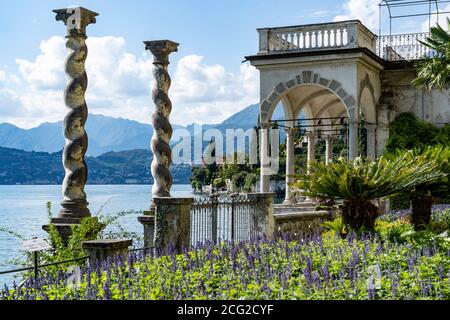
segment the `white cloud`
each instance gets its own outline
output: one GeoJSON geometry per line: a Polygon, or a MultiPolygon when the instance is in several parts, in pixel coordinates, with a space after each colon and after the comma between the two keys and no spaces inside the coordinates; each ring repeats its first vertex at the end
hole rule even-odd
{"type": "Polygon", "coordinates": [[[343,15],[339,15],[334,18],[334,21],[341,21],[355,19],[359,19],[365,26],[374,31],[377,28],[379,20],[379,6],[378,8],[379,1],[369,0],[348,0],[343,4],[343,8],[345,12],[343,15]]]}
{"type": "Polygon", "coordinates": [[[239,72],[236,74],[226,71],[224,67],[220,65],[208,65],[203,62],[203,56],[191,55],[185,57],[180,60],[173,78],[173,87],[172,96],[174,104],[174,110],[179,109],[173,113],[173,122],[184,124],[195,122],[200,123],[209,123],[220,122],[245,107],[258,101],[259,87],[259,77],[256,69],[247,64],[241,65],[239,72]]]}
{"type": "MultiPolygon", "coordinates": [[[[87,40],[89,51],[86,66],[89,82],[86,98],[90,113],[99,113],[109,116],[127,118],[149,123],[154,107],[151,99],[152,77],[152,60],[147,54],[140,57],[127,52],[125,40],[120,37],[105,36],[107,37],[92,37],[87,40]]],[[[169,71],[172,76],[172,88],[170,93],[173,103],[172,122],[177,124],[204,123],[219,122],[246,106],[258,101],[259,82],[258,71],[247,64],[242,65],[237,73],[228,72],[222,65],[207,65],[201,56],[192,55],[183,57],[176,66],[169,71]]],[[[0,71],[0,122],[10,122],[23,127],[32,127],[44,122],[62,120],[66,111],[63,105],[63,92],[66,82],[64,71],[64,62],[66,57],[65,38],[54,36],[40,43],[40,53],[34,60],[16,59],[19,76],[0,71]]]]}
{"type": "Polygon", "coordinates": [[[64,72],[60,72],[64,70],[65,42],[62,37],[53,36],[47,40],[41,42],[40,46],[41,54],[37,56],[34,62],[28,61],[29,60],[16,59],[20,74],[29,83],[38,89],[56,89],[60,88],[64,81],[64,72]]]}

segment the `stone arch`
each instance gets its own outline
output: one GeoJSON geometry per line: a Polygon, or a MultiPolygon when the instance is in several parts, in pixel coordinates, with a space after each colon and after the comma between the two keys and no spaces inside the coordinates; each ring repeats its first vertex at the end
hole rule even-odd
{"type": "Polygon", "coordinates": [[[360,111],[365,117],[366,121],[370,123],[377,123],[376,106],[375,91],[368,74],[366,73],[365,77],[360,83],[360,88],[358,98],[359,107],[360,111]]]}
{"type": "Polygon", "coordinates": [[[260,119],[261,123],[266,123],[270,121],[273,112],[278,103],[291,91],[298,87],[310,85],[316,86],[320,86],[336,95],[338,99],[342,102],[346,110],[351,121],[356,121],[358,116],[356,109],[356,99],[346,91],[338,81],[325,78],[320,76],[319,74],[312,71],[304,71],[294,78],[284,82],[281,82],[275,86],[271,93],[261,102],[260,109],[260,119]]]}

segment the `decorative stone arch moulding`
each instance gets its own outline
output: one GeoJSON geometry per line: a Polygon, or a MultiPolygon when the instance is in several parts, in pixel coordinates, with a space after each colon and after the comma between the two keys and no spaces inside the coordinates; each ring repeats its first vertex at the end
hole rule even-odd
{"type": "Polygon", "coordinates": [[[375,108],[374,113],[375,111],[375,118],[376,116],[376,109],[377,105],[375,95],[375,90],[371,81],[368,73],[366,73],[365,77],[361,80],[360,85],[358,96],[358,103],[361,104],[362,97],[363,93],[366,88],[369,90],[373,104],[374,108],[375,108]]]}
{"type": "Polygon", "coordinates": [[[281,99],[285,95],[290,91],[297,87],[307,85],[315,85],[324,87],[337,95],[344,105],[349,115],[350,121],[356,121],[358,116],[356,112],[356,101],[354,97],[346,92],[346,91],[338,81],[325,78],[320,76],[319,74],[312,71],[304,71],[292,79],[281,83],[280,83],[274,87],[272,91],[260,104],[260,123],[266,123],[270,121],[269,117],[276,105],[281,99]]]}

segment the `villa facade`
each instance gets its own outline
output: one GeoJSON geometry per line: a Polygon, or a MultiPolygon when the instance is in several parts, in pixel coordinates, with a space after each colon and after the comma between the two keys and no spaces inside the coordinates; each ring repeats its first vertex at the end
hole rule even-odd
{"type": "MultiPolygon", "coordinates": [[[[449,90],[430,90],[413,88],[411,81],[416,77],[415,66],[416,61],[431,53],[419,40],[424,40],[428,33],[394,35],[378,37],[357,20],[342,22],[258,29],[259,37],[259,53],[245,58],[260,71],[260,105],[261,153],[267,152],[270,128],[281,123],[287,132],[286,203],[290,203],[289,176],[295,173],[294,162],[294,143],[292,129],[298,126],[300,116],[303,112],[302,128],[306,132],[305,136],[308,143],[308,161],[315,160],[314,148],[318,138],[326,141],[326,161],[331,160],[333,139],[345,125],[347,133],[348,157],[352,159],[362,154],[370,158],[378,157],[383,153],[389,134],[389,125],[399,113],[412,112],[419,118],[438,126],[450,123],[450,109],[449,90]],[[285,119],[272,119],[273,112],[280,103],[284,108],[285,119]],[[362,125],[365,130],[366,147],[363,152],[359,146],[362,125]]],[[[269,191],[269,176],[261,174],[261,192],[269,191]]]]}

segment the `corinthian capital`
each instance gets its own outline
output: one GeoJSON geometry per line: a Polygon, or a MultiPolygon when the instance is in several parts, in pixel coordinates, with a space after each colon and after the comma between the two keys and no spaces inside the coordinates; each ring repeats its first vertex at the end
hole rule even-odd
{"type": "Polygon", "coordinates": [[[56,21],[63,21],[67,28],[67,36],[86,36],[86,29],[87,25],[96,23],[96,16],[98,16],[98,13],[89,10],[82,7],[76,7],[72,8],[69,8],[52,10],[56,13],[56,21]]]}
{"type": "Polygon", "coordinates": [[[169,57],[170,53],[178,51],[179,44],[175,42],[168,40],[157,40],[155,41],[144,41],[145,49],[150,51],[154,57],[154,64],[158,64],[169,65],[169,57]]]}

